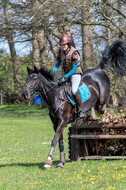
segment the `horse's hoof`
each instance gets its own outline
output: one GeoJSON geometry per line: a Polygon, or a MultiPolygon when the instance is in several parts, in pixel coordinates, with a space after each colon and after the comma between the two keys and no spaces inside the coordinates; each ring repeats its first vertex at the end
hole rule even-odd
{"type": "Polygon", "coordinates": [[[52,166],[48,164],[44,164],[44,168],[46,168],[46,169],[51,167],[52,166]]]}
{"type": "Polygon", "coordinates": [[[58,168],[62,168],[63,170],[64,166],[61,162],[55,167],[58,168]]]}
{"type": "Polygon", "coordinates": [[[47,159],[44,164],[44,168],[50,168],[52,165],[52,161],[47,159]]]}

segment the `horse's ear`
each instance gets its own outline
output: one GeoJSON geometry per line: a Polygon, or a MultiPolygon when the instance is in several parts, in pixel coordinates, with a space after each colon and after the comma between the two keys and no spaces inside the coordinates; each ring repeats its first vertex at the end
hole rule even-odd
{"type": "Polygon", "coordinates": [[[38,68],[35,66],[34,67],[35,74],[36,72],[38,75],[39,71],[38,68]]]}
{"type": "Polygon", "coordinates": [[[34,72],[33,71],[31,68],[27,67],[28,76],[29,75],[34,72]]]}

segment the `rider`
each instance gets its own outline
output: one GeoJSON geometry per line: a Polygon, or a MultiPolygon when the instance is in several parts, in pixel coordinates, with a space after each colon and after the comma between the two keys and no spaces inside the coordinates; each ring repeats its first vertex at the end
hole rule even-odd
{"type": "Polygon", "coordinates": [[[76,49],[71,45],[72,41],[71,37],[69,35],[65,34],[60,38],[59,44],[61,48],[60,49],[57,59],[57,61],[52,71],[53,76],[57,71],[61,63],[62,65],[64,74],[59,78],[59,82],[60,84],[63,83],[68,80],[69,77],[72,85],[72,93],[73,93],[77,108],[78,112],[78,116],[81,117],[79,118],[86,117],[86,115],[83,111],[82,106],[82,102],[80,97],[77,91],[80,83],[81,79],[82,70],[80,64],[80,56],[78,50],[76,49]]]}

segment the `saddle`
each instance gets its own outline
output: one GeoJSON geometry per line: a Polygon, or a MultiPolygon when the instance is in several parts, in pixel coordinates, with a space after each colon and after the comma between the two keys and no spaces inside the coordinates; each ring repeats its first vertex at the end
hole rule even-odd
{"type": "MultiPolygon", "coordinates": [[[[81,81],[81,82],[78,89],[78,93],[81,99],[82,103],[86,101],[90,98],[91,95],[89,90],[87,86],[84,82],[81,81]]],[[[73,106],[76,106],[76,103],[73,96],[71,88],[71,83],[69,82],[67,82],[65,86],[65,90],[64,88],[67,97],[69,101],[70,101],[73,106]]]]}

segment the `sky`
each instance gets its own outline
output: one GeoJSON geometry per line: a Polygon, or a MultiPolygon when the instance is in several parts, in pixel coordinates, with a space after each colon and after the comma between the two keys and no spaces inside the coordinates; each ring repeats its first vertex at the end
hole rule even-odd
{"type": "MultiPolygon", "coordinates": [[[[32,49],[32,48],[30,44],[31,43],[26,42],[28,43],[16,43],[15,46],[17,55],[21,56],[22,57],[28,55],[32,49]]],[[[9,47],[7,41],[3,41],[5,42],[0,42],[0,49],[4,49],[9,55],[10,53],[9,47]]]]}

